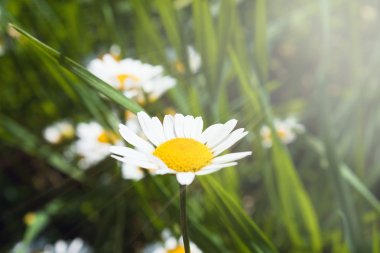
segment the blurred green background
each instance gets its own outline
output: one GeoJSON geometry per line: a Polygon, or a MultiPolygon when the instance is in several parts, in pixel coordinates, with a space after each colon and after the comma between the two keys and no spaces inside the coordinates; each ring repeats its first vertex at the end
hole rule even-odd
{"type": "Polygon", "coordinates": [[[52,146],[42,138],[43,129],[57,120],[67,119],[75,124],[95,120],[111,130],[121,121],[124,110],[136,111],[134,105],[111,92],[100,94],[104,85],[74,63],[86,66],[91,60],[108,52],[113,44],[120,47],[121,55],[164,67],[167,74],[177,79],[177,85],[157,101],[143,106],[150,115],[162,116],[167,108],[186,114],[200,115],[208,125],[236,118],[250,133],[235,150],[253,150],[253,156],[240,162],[238,166],[201,178],[190,186],[188,194],[188,209],[191,239],[205,252],[380,252],[380,183],[380,144],[377,132],[380,128],[380,32],[379,2],[368,0],[269,1],[261,0],[119,0],[72,0],[64,1],[42,0],[2,0],[0,7],[0,252],[8,252],[18,241],[30,246],[40,242],[53,243],[60,239],[82,238],[97,252],[138,252],[151,242],[159,240],[163,228],[169,228],[179,237],[178,212],[178,187],[174,177],[148,176],[138,182],[122,179],[117,163],[109,158],[84,171],[63,155],[70,142],[52,146]],[[271,149],[263,148],[260,137],[262,125],[273,127],[276,118],[296,116],[306,129],[292,144],[284,145],[275,137],[271,149]],[[202,66],[197,73],[178,71],[167,52],[171,49],[176,53],[178,62],[187,63],[187,45],[192,45],[202,58],[202,66]],[[58,52],[51,50],[7,24],[13,23],[58,52]]]}

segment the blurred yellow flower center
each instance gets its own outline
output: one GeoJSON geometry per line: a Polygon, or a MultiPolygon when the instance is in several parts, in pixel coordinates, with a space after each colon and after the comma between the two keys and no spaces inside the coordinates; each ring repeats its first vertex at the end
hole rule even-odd
{"type": "Polygon", "coordinates": [[[98,137],[97,139],[99,142],[112,144],[117,143],[115,142],[119,139],[118,138],[114,133],[107,131],[103,131],[98,137]]]}
{"type": "Polygon", "coordinates": [[[209,164],[213,156],[211,152],[208,147],[197,141],[193,139],[189,138],[175,138],[161,144],[156,148],[153,154],[161,159],[169,168],[179,172],[195,172],[200,170],[205,166],[209,164]]]}
{"type": "Polygon", "coordinates": [[[130,74],[121,74],[117,76],[117,78],[119,82],[119,89],[123,91],[124,90],[126,89],[125,85],[125,81],[128,79],[130,79],[135,82],[138,82],[140,79],[134,75],[130,74]]]}
{"type": "Polygon", "coordinates": [[[174,249],[168,250],[167,253],[185,253],[185,249],[181,246],[179,246],[174,249]]]}
{"type": "Polygon", "coordinates": [[[24,217],[24,223],[29,226],[33,224],[36,219],[36,214],[32,212],[28,212],[24,217]]]}
{"type": "Polygon", "coordinates": [[[278,130],[277,133],[280,139],[281,139],[285,138],[287,133],[286,132],[285,130],[278,130]]]}
{"type": "MultiPolygon", "coordinates": [[[[277,130],[277,135],[278,135],[280,139],[282,139],[286,137],[287,133],[286,131],[281,129],[282,130],[277,130]]],[[[272,139],[272,135],[271,132],[269,132],[263,135],[264,140],[265,139],[270,140],[272,139]]]]}
{"type": "Polygon", "coordinates": [[[70,139],[74,137],[75,135],[75,131],[73,127],[66,127],[62,132],[62,134],[65,138],[70,139]]]}
{"type": "Polygon", "coordinates": [[[185,72],[185,68],[184,64],[180,61],[176,61],[174,65],[177,72],[181,74],[184,74],[185,72]]]}

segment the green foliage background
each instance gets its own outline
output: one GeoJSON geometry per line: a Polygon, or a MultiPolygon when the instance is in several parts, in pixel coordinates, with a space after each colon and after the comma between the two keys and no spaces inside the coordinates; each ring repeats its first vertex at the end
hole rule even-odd
{"type": "Polygon", "coordinates": [[[63,158],[62,147],[53,147],[42,141],[42,128],[57,120],[67,118],[77,122],[95,119],[106,127],[115,129],[119,121],[110,113],[111,109],[139,111],[140,107],[86,71],[84,67],[90,60],[108,51],[112,44],[120,45],[123,57],[132,57],[151,64],[163,65],[167,73],[177,78],[179,84],[162,99],[144,108],[150,115],[162,115],[167,105],[182,113],[203,116],[207,124],[226,121],[231,118],[239,119],[239,125],[248,129],[251,133],[235,150],[253,150],[253,157],[240,162],[238,166],[201,178],[190,186],[188,207],[191,239],[205,252],[380,252],[379,213],[380,147],[377,136],[380,126],[379,102],[380,95],[378,70],[380,62],[379,4],[375,1],[339,0],[300,1],[230,0],[213,1],[199,0],[114,0],[110,1],[80,0],[60,1],[38,0],[5,0],[0,3],[0,42],[4,51],[0,57],[0,197],[0,251],[6,251],[21,239],[27,244],[41,238],[50,241],[82,237],[98,252],[135,252],[150,242],[159,239],[163,228],[170,227],[178,236],[178,187],[175,179],[169,176],[148,177],[138,182],[123,180],[115,161],[108,159],[84,172],[63,158]],[[259,136],[259,128],[266,123],[273,129],[273,118],[297,115],[308,130],[294,143],[284,147],[276,137],[272,149],[263,149],[259,136]],[[188,72],[186,46],[192,44],[202,57],[202,68],[198,74],[188,72]],[[166,54],[167,48],[173,48],[187,70],[184,75],[176,72],[166,54]],[[29,212],[37,213],[36,221],[28,227],[23,222],[23,216],[29,212]],[[11,36],[10,26],[22,35],[16,38],[11,36]]]}

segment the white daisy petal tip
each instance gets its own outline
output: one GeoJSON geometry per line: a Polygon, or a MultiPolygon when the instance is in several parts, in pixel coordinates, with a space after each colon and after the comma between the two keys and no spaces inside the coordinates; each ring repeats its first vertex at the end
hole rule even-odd
{"type": "Polygon", "coordinates": [[[125,127],[127,126],[121,123],[119,123],[118,127],[119,125],[119,129],[120,129],[124,127],[125,127]]]}
{"type": "Polygon", "coordinates": [[[193,181],[195,178],[195,174],[191,172],[179,172],[181,173],[177,173],[176,176],[178,183],[182,185],[190,185],[193,181]]]}
{"type": "Polygon", "coordinates": [[[239,163],[235,162],[229,162],[231,163],[219,164],[212,164],[195,173],[197,175],[207,175],[218,171],[224,168],[232,167],[237,165],[239,163]]]}
{"type": "Polygon", "coordinates": [[[235,127],[238,121],[239,120],[234,119],[232,119],[228,121],[227,120],[226,124],[230,122],[230,124],[234,126],[235,127]]]}
{"type": "Polygon", "coordinates": [[[148,114],[144,111],[141,111],[137,112],[136,116],[137,114],[137,117],[149,117],[150,118],[148,114]]]}
{"type": "Polygon", "coordinates": [[[121,162],[124,162],[126,160],[124,159],[126,158],[122,157],[112,154],[110,155],[110,156],[115,159],[121,162]]]}

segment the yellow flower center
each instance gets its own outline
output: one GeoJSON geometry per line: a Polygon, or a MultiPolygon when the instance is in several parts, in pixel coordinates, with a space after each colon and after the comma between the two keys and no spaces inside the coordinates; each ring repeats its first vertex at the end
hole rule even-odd
{"type": "Polygon", "coordinates": [[[112,144],[117,143],[115,142],[119,139],[118,138],[114,133],[107,131],[103,131],[98,137],[97,139],[99,142],[112,144]]]}
{"type": "Polygon", "coordinates": [[[153,154],[161,159],[169,168],[179,172],[195,172],[200,170],[205,166],[209,164],[213,156],[211,152],[208,147],[197,141],[193,139],[189,138],[175,138],[161,144],[156,148],[153,154]]]}
{"type": "Polygon", "coordinates": [[[167,253],[185,253],[185,251],[184,247],[180,246],[179,246],[174,249],[168,250],[167,253]]]}
{"type": "Polygon", "coordinates": [[[125,81],[128,79],[130,79],[135,82],[139,82],[140,79],[134,75],[130,74],[121,74],[117,76],[117,78],[119,82],[119,90],[125,91],[124,90],[126,89],[125,85],[125,81]]]}

